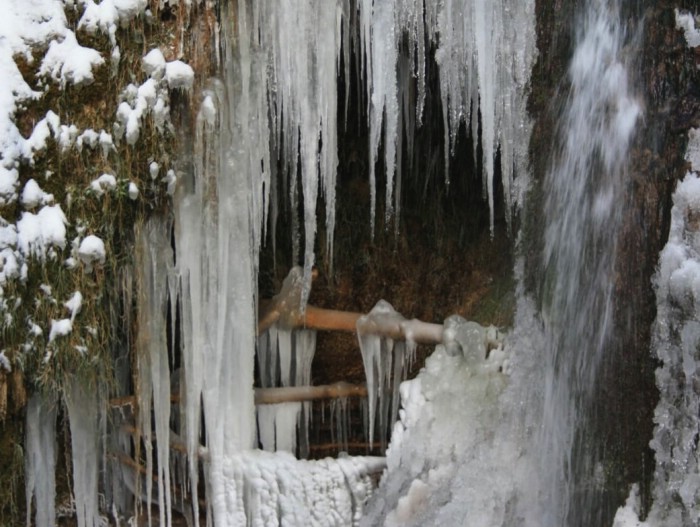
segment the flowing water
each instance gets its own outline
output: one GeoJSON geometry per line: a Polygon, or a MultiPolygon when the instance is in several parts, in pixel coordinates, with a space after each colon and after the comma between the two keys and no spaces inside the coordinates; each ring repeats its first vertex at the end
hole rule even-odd
{"type": "Polygon", "coordinates": [[[574,54],[568,72],[568,93],[558,125],[558,144],[543,185],[545,226],[539,296],[545,341],[541,356],[542,380],[542,412],[534,422],[541,422],[534,435],[533,448],[541,479],[541,497],[540,526],[598,525],[594,500],[603,470],[595,453],[594,439],[589,433],[593,425],[591,407],[597,388],[597,375],[614,322],[613,315],[614,270],[618,233],[624,201],[626,155],[641,109],[633,94],[624,49],[627,36],[618,1],[590,0],[577,25],[574,54]]]}

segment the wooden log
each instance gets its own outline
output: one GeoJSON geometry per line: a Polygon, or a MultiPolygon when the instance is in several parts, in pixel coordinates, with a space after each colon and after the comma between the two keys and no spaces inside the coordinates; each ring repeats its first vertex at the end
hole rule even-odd
{"type": "Polygon", "coordinates": [[[332,399],[348,397],[367,397],[367,389],[365,385],[355,385],[344,382],[339,382],[330,385],[269,388],[255,388],[255,402],[257,405],[270,404],[277,404],[285,402],[297,402],[324,399],[332,399]]]}
{"type": "MultiPolygon", "coordinates": [[[[255,388],[255,405],[270,404],[277,404],[285,402],[297,402],[348,397],[367,397],[367,389],[365,385],[355,385],[343,381],[328,385],[287,387],[265,388],[255,388]]],[[[137,402],[136,396],[125,396],[117,398],[110,399],[109,403],[111,407],[116,408],[127,406],[135,406],[137,402]]],[[[178,403],[180,399],[179,395],[173,394],[170,398],[172,403],[178,403]]]]}
{"type": "Polygon", "coordinates": [[[434,345],[442,342],[443,325],[424,322],[417,319],[407,320],[400,316],[366,315],[362,313],[327,309],[310,305],[302,312],[298,303],[300,298],[299,281],[295,281],[288,277],[281,292],[270,301],[260,303],[264,306],[258,325],[258,335],[277,323],[286,329],[303,328],[325,331],[339,331],[355,333],[359,329],[366,334],[374,334],[391,338],[395,340],[412,340],[418,343],[434,345]]]}

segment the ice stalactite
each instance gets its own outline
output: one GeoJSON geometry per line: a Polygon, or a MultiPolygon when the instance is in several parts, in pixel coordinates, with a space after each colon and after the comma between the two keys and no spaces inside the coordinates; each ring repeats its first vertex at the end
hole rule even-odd
{"type": "MultiPolygon", "coordinates": [[[[371,330],[376,326],[383,327],[410,327],[410,323],[387,302],[381,299],[368,314],[359,318],[357,322],[357,331],[364,367],[368,393],[368,437],[371,445],[375,436],[375,422],[378,422],[379,437],[382,447],[385,447],[387,435],[398,414],[399,385],[405,379],[415,352],[415,344],[409,337],[407,342],[395,342],[391,338],[380,336],[371,330]]],[[[410,328],[403,333],[410,337],[410,328]]]]}
{"type": "Polygon", "coordinates": [[[97,527],[103,524],[99,511],[98,494],[98,472],[101,466],[100,421],[104,421],[104,414],[105,402],[99,387],[90,389],[77,378],[72,380],[66,388],[64,397],[68,415],[70,427],[73,475],[73,493],[78,527],[97,527]]]}
{"type": "MultiPolygon", "coordinates": [[[[139,417],[146,457],[146,467],[150,474],[153,469],[153,442],[156,438],[160,444],[167,445],[170,439],[171,390],[167,335],[169,282],[175,279],[169,276],[173,266],[173,254],[169,243],[171,227],[170,222],[155,216],[140,228],[137,241],[137,281],[139,293],[137,301],[139,331],[136,346],[139,385],[138,389],[139,417]],[[155,438],[152,431],[155,422],[155,438]]],[[[157,500],[160,516],[159,525],[170,525],[172,520],[170,460],[168,448],[157,448],[157,500]]],[[[146,478],[146,503],[151,503],[153,492],[151,478],[146,478]]],[[[148,507],[149,522],[151,512],[148,507]]]]}
{"type": "Polygon", "coordinates": [[[277,404],[260,405],[257,409],[260,442],[264,450],[271,452],[280,451],[284,451],[295,455],[297,447],[297,431],[302,409],[302,403],[296,402],[289,402],[277,404]]]}
{"type": "MultiPolygon", "coordinates": [[[[316,346],[316,331],[301,329],[285,329],[278,324],[274,324],[258,337],[256,354],[258,362],[260,379],[262,387],[291,386],[309,386],[311,382],[311,368],[316,346]]],[[[265,450],[273,451],[281,445],[287,445],[282,449],[295,453],[297,445],[296,436],[298,428],[300,443],[300,457],[305,457],[308,450],[308,430],[312,402],[304,402],[291,409],[293,403],[269,405],[261,405],[257,410],[259,440],[265,450]],[[288,438],[293,436],[293,440],[279,438],[288,438]],[[295,420],[290,419],[293,413],[295,420]]]]}
{"type": "Polygon", "coordinates": [[[27,504],[26,509],[27,527],[31,526],[32,499],[35,506],[34,526],[39,527],[54,527],[56,518],[55,502],[56,430],[57,402],[50,397],[45,397],[40,393],[36,393],[29,400],[26,413],[25,454],[25,480],[27,504]]]}
{"type": "Polygon", "coordinates": [[[370,85],[370,184],[372,196],[372,223],[374,223],[376,188],[374,170],[382,130],[385,157],[387,218],[391,216],[394,181],[400,186],[403,132],[411,148],[416,123],[420,126],[425,95],[425,47],[426,37],[436,45],[436,60],[438,64],[445,135],[445,168],[448,175],[450,158],[455,146],[461,123],[471,127],[476,158],[478,141],[481,137],[484,190],[489,204],[491,229],[494,224],[496,157],[500,152],[501,180],[508,220],[515,204],[521,203],[527,184],[527,151],[531,126],[526,111],[527,88],[535,54],[534,1],[516,2],[502,1],[485,3],[479,0],[448,0],[444,2],[423,2],[419,0],[396,0],[373,5],[360,4],[360,10],[371,9],[370,30],[362,29],[362,49],[371,50],[365,66],[370,85]],[[418,94],[413,104],[403,103],[407,88],[402,71],[408,69],[416,80],[418,94]],[[404,37],[408,41],[409,58],[400,58],[399,48],[404,37]],[[515,186],[515,174],[521,177],[515,186]]]}
{"type": "MultiPolygon", "coordinates": [[[[337,78],[340,67],[342,15],[343,7],[339,1],[318,1],[299,4],[291,0],[269,3],[256,2],[249,6],[243,0],[239,2],[239,19],[245,18],[245,32],[238,32],[238,44],[242,59],[244,53],[251,52],[251,58],[264,62],[262,72],[267,72],[267,93],[265,115],[271,114],[272,145],[283,149],[274,152],[278,159],[283,159],[292,205],[296,202],[297,158],[300,165],[304,223],[304,290],[302,294],[302,305],[308,300],[312,268],[315,260],[316,204],[320,189],[325,199],[326,237],[327,253],[332,259],[335,218],[335,200],[337,165],[337,78]]],[[[270,174],[269,161],[263,170],[270,174]]],[[[265,155],[275,163],[275,156],[265,155]]]]}

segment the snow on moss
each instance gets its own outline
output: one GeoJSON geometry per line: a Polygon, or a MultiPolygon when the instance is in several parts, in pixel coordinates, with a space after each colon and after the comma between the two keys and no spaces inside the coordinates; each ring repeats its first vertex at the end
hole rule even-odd
{"type": "Polygon", "coordinates": [[[67,221],[60,205],[44,206],[36,215],[30,212],[23,212],[21,218],[17,223],[17,246],[21,254],[26,257],[33,256],[41,260],[54,255],[52,248],[64,248],[66,243],[66,225],[67,221]]]}
{"type": "Polygon", "coordinates": [[[94,235],[90,235],[83,239],[78,250],[78,255],[80,259],[86,266],[90,270],[94,264],[104,264],[106,257],[106,252],[104,242],[98,237],[94,235]]]}
{"type": "Polygon", "coordinates": [[[40,75],[46,75],[62,85],[71,84],[80,85],[94,82],[93,69],[105,63],[99,52],[93,49],[81,46],[77,41],[75,34],[71,31],[67,30],[61,41],[55,40],[51,42],[48,51],[44,57],[39,71],[40,75]]]}

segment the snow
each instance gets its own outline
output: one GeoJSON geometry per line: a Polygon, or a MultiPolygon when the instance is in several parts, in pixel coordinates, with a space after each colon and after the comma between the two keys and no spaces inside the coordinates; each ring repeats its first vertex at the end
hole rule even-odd
{"type": "Polygon", "coordinates": [[[164,56],[160,49],[154,48],[144,56],[142,66],[146,74],[150,77],[159,80],[165,75],[166,63],[164,56]]]}
{"type": "Polygon", "coordinates": [[[53,203],[54,198],[52,194],[46,193],[41,189],[39,185],[34,179],[30,179],[23,188],[20,200],[23,207],[30,210],[42,205],[53,203]]]}
{"type": "Polygon", "coordinates": [[[107,192],[111,192],[115,190],[117,186],[117,181],[114,175],[110,174],[103,174],[94,180],[90,184],[90,188],[97,196],[101,196],[107,192]]]}
{"type": "Polygon", "coordinates": [[[69,310],[71,317],[71,321],[74,321],[77,314],[79,313],[82,306],[83,298],[81,291],[76,291],[69,300],[64,303],[64,306],[69,310]]]}
{"type": "Polygon", "coordinates": [[[8,169],[0,165],[0,205],[4,205],[15,201],[17,197],[18,173],[16,169],[8,169]]]}
{"type": "Polygon", "coordinates": [[[64,248],[66,243],[66,225],[67,221],[60,205],[43,206],[37,214],[29,212],[23,212],[21,218],[17,223],[17,247],[24,257],[33,256],[41,260],[45,259],[47,255],[51,255],[51,247],[64,248]]]}
{"type": "Polygon", "coordinates": [[[9,360],[5,354],[5,350],[1,351],[0,352],[0,368],[4,369],[6,373],[8,373],[12,372],[12,368],[10,360],[9,360]]]}
{"type": "Polygon", "coordinates": [[[139,190],[137,184],[132,181],[133,182],[129,182],[128,189],[128,195],[131,200],[135,200],[138,199],[139,195],[139,190]]]}
{"type": "Polygon", "coordinates": [[[52,320],[49,335],[49,343],[51,343],[55,340],[60,337],[64,337],[68,335],[72,332],[73,328],[73,324],[72,319],[62,319],[60,320],[52,320]]]}
{"type": "Polygon", "coordinates": [[[81,240],[78,252],[78,256],[83,263],[85,264],[88,271],[92,269],[93,264],[104,264],[106,257],[106,252],[104,242],[98,237],[94,235],[90,235],[81,240]]]}
{"type": "Polygon", "coordinates": [[[41,63],[39,74],[49,76],[64,87],[68,83],[76,85],[89,84],[94,81],[93,69],[104,64],[104,60],[98,51],[84,47],[78,44],[75,34],[67,29],[61,42],[55,40],[50,43],[49,48],[41,63]]]}
{"type": "Polygon", "coordinates": [[[118,24],[124,24],[135,17],[143,13],[148,4],[147,0],[102,0],[99,4],[92,0],[77,0],[86,7],[77,27],[87,30],[89,32],[95,32],[99,30],[109,35],[113,35],[118,24]]]}
{"type": "Polygon", "coordinates": [[[687,45],[692,48],[700,46],[700,29],[696,28],[696,20],[692,13],[682,13],[677,9],[675,9],[676,28],[683,30],[687,45]]]}
{"type": "Polygon", "coordinates": [[[165,66],[165,78],[168,84],[171,89],[189,90],[192,86],[194,81],[194,71],[190,66],[179,60],[168,62],[165,66]]]}

